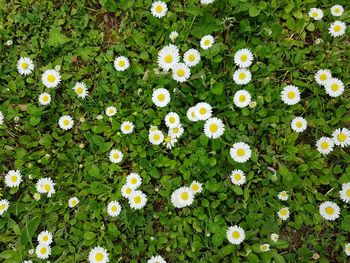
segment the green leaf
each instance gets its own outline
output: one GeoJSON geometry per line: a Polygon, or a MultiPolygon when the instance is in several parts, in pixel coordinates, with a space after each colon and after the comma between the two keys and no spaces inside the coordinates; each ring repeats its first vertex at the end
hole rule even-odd
{"type": "Polygon", "coordinates": [[[260,9],[257,7],[253,5],[249,8],[249,14],[251,17],[255,17],[259,15],[260,13],[260,9]]]}
{"type": "Polygon", "coordinates": [[[37,229],[39,225],[41,220],[41,216],[37,216],[35,217],[29,221],[26,220],[26,222],[23,229],[22,228],[20,239],[21,244],[24,245],[28,243],[31,243],[31,240],[37,229]]]}
{"type": "Polygon", "coordinates": [[[64,44],[70,41],[70,39],[63,34],[61,32],[61,27],[56,26],[52,26],[49,33],[49,36],[46,43],[49,47],[50,46],[56,47],[64,44]]]}

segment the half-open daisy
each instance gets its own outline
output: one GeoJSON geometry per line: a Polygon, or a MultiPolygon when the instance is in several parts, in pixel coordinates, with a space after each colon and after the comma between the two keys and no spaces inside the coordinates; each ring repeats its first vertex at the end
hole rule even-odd
{"type": "Polygon", "coordinates": [[[261,245],[260,246],[260,251],[262,252],[266,252],[270,250],[270,245],[266,243],[261,245]]]}

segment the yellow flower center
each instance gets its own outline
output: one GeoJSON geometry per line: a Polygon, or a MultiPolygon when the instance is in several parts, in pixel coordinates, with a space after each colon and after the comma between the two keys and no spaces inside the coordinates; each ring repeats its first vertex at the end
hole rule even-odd
{"type": "Polygon", "coordinates": [[[172,140],[171,139],[170,137],[166,137],[164,141],[167,143],[168,143],[172,140]]]}
{"type": "Polygon", "coordinates": [[[130,182],[132,183],[130,184],[137,184],[137,180],[138,181],[136,178],[132,178],[130,182]]]}
{"type": "Polygon", "coordinates": [[[161,13],[163,9],[161,5],[157,5],[155,9],[157,13],[161,13]]]}
{"type": "Polygon", "coordinates": [[[330,215],[334,214],[335,211],[333,207],[326,207],[325,210],[326,214],[330,215]]]}
{"type": "Polygon", "coordinates": [[[112,110],[111,108],[109,111],[109,114],[113,114],[114,112],[113,108],[112,110]]]}
{"type": "Polygon", "coordinates": [[[131,194],[132,190],[131,188],[126,188],[126,191],[125,189],[126,194],[131,194]]]}
{"type": "Polygon", "coordinates": [[[55,76],[51,74],[50,76],[49,74],[47,78],[48,82],[53,83],[56,79],[56,77],[55,76]]]}
{"type": "Polygon", "coordinates": [[[192,62],[195,60],[195,55],[194,54],[190,54],[188,57],[188,60],[192,62]]]}
{"type": "Polygon", "coordinates": [[[340,25],[336,25],[335,27],[334,25],[334,30],[335,32],[339,32],[341,30],[341,26],[340,25]]]}
{"type": "Polygon", "coordinates": [[[63,125],[66,126],[67,126],[71,123],[70,122],[68,119],[64,119],[63,121],[63,125]]]}
{"type": "Polygon", "coordinates": [[[233,239],[239,239],[240,237],[241,236],[239,231],[233,231],[231,236],[232,236],[233,239]]]}
{"type": "Polygon", "coordinates": [[[72,206],[74,206],[78,203],[77,202],[75,199],[71,201],[72,206]]]}
{"type": "Polygon", "coordinates": [[[327,80],[327,75],[323,73],[323,74],[320,75],[320,80],[323,81],[327,80]]]}
{"type": "Polygon", "coordinates": [[[0,207],[0,211],[4,210],[6,207],[6,205],[5,204],[1,204],[0,207]]]}
{"type": "Polygon", "coordinates": [[[177,127],[173,129],[173,133],[175,133],[175,134],[179,132],[179,128],[177,127]]]}
{"type": "Polygon", "coordinates": [[[339,89],[339,85],[335,83],[334,82],[331,86],[332,91],[338,91],[339,89]]]}
{"type": "Polygon", "coordinates": [[[237,150],[237,154],[239,157],[243,157],[245,154],[245,150],[241,148],[237,150]]]}
{"type": "Polygon", "coordinates": [[[241,179],[241,175],[237,173],[234,175],[234,179],[237,181],[239,181],[241,179]]]}
{"type": "Polygon", "coordinates": [[[299,120],[296,124],[297,127],[300,128],[302,127],[302,122],[300,121],[299,120]]]}
{"type": "Polygon", "coordinates": [[[314,17],[318,17],[318,13],[317,12],[313,12],[312,16],[314,17]]]}
{"type": "Polygon", "coordinates": [[[205,47],[206,46],[210,45],[210,40],[208,39],[207,38],[204,42],[205,47]]]}
{"type": "Polygon", "coordinates": [[[40,253],[42,254],[46,254],[47,250],[47,248],[43,247],[40,249],[40,253]]]}
{"type": "Polygon", "coordinates": [[[349,188],[346,192],[346,195],[349,199],[350,197],[350,190],[349,188]]]}
{"type": "Polygon", "coordinates": [[[192,186],[192,190],[196,192],[197,191],[199,190],[199,185],[197,184],[193,184],[192,186]]]}
{"type": "Polygon", "coordinates": [[[118,63],[119,68],[120,67],[124,67],[125,65],[125,61],[123,60],[119,60],[118,63]]]}
{"type": "Polygon", "coordinates": [[[209,128],[212,133],[219,131],[218,130],[218,125],[214,123],[210,125],[210,128],[209,128]]]}
{"type": "Polygon", "coordinates": [[[22,65],[21,65],[23,69],[28,69],[29,66],[28,63],[24,63],[26,62],[22,63],[22,65]]]}
{"type": "Polygon", "coordinates": [[[160,135],[159,134],[155,134],[153,137],[154,140],[156,141],[160,140],[160,135]]]}
{"type": "Polygon", "coordinates": [[[347,138],[347,137],[344,133],[340,133],[337,137],[337,138],[340,142],[344,142],[347,138]]]}
{"type": "Polygon", "coordinates": [[[169,119],[170,124],[171,123],[175,123],[176,120],[175,117],[171,116],[169,119]]]}
{"type": "Polygon", "coordinates": [[[179,77],[183,77],[185,75],[185,71],[183,69],[179,69],[177,70],[177,74],[179,77]]]}
{"type": "Polygon", "coordinates": [[[13,182],[16,182],[17,180],[17,176],[15,175],[14,174],[11,178],[12,183],[13,182]]]}
{"type": "Polygon", "coordinates": [[[248,58],[246,54],[243,54],[241,57],[241,61],[246,62],[248,58]]]}
{"type": "Polygon", "coordinates": [[[246,98],[246,96],[244,95],[240,95],[239,100],[241,102],[245,102],[246,98]]]}
{"type": "Polygon", "coordinates": [[[47,235],[46,235],[44,236],[43,237],[43,241],[48,241],[48,239],[49,239],[47,235]]]}
{"type": "Polygon", "coordinates": [[[116,212],[117,211],[117,207],[116,206],[112,206],[111,208],[112,212],[116,212]]]}
{"type": "Polygon", "coordinates": [[[104,258],[103,254],[101,252],[97,252],[99,253],[96,253],[95,258],[96,261],[102,261],[104,258]]]}
{"type": "Polygon", "coordinates": [[[47,191],[45,192],[50,192],[51,188],[52,187],[48,184],[45,184],[44,189],[47,191]]]}
{"type": "Polygon", "coordinates": [[[130,125],[126,124],[124,127],[124,129],[128,131],[128,129],[129,131],[131,127],[130,126],[130,125]]]}
{"type": "Polygon", "coordinates": [[[46,102],[49,100],[49,97],[47,96],[43,96],[42,99],[45,103],[46,102]]]}
{"type": "Polygon", "coordinates": [[[168,54],[168,56],[167,54],[164,58],[164,61],[167,63],[171,63],[173,61],[173,57],[172,56],[168,54]]]}
{"type": "Polygon", "coordinates": [[[199,112],[201,112],[199,113],[203,115],[206,114],[207,110],[207,109],[203,107],[204,108],[200,108],[199,112]]]}
{"type": "Polygon", "coordinates": [[[261,249],[264,251],[267,250],[267,246],[266,245],[262,245],[261,249]]]}
{"type": "Polygon", "coordinates": [[[340,11],[340,9],[339,8],[335,8],[334,11],[335,13],[339,13],[340,11]]]}
{"type": "Polygon", "coordinates": [[[140,196],[136,196],[135,198],[134,196],[134,200],[135,204],[140,204],[142,200],[140,196]]]}
{"type": "Polygon", "coordinates": [[[322,145],[320,145],[323,150],[325,150],[329,148],[329,143],[325,141],[320,144],[322,145]]]}
{"type": "Polygon", "coordinates": [[[244,80],[246,78],[246,74],[242,72],[239,74],[239,79],[242,80],[244,80]]]}
{"type": "Polygon", "coordinates": [[[287,97],[290,99],[294,99],[296,95],[294,91],[290,91],[287,93],[287,97]]]}
{"type": "Polygon", "coordinates": [[[184,200],[188,200],[189,198],[189,194],[187,192],[183,192],[181,195],[181,198],[184,200]]]}
{"type": "Polygon", "coordinates": [[[158,98],[158,100],[162,102],[163,101],[165,100],[165,95],[163,94],[159,94],[157,98],[158,98]]]}
{"type": "Polygon", "coordinates": [[[114,159],[118,159],[119,158],[119,154],[118,153],[114,153],[113,156],[114,159]]]}
{"type": "Polygon", "coordinates": [[[78,88],[77,86],[76,93],[80,95],[81,94],[83,93],[83,88],[79,86],[78,88]]]}
{"type": "Polygon", "coordinates": [[[287,209],[281,209],[280,212],[281,216],[286,216],[288,213],[287,209]]]}

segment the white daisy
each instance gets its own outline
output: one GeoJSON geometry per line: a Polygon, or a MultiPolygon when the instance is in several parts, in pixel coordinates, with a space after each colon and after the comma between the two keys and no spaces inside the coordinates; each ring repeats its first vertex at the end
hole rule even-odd
{"type": "Polygon", "coordinates": [[[88,97],[88,92],[86,86],[87,85],[83,82],[77,82],[73,88],[73,89],[77,95],[78,97],[84,99],[87,95],[88,97]]]}
{"type": "Polygon", "coordinates": [[[116,217],[120,214],[121,210],[121,206],[119,202],[115,201],[112,201],[108,203],[107,207],[107,211],[108,215],[112,217],[116,217]]]}
{"type": "Polygon", "coordinates": [[[283,207],[285,208],[282,208],[277,212],[278,216],[282,221],[283,219],[283,221],[288,219],[290,214],[289,209],[288,207],[283,207]]]}
{"type": "Polygon", "coordinates": [[[270,250],[270,245],[266,243],[261,245],[260,246],[260,251],[262,252],[266,252],[270,250]]]}
{"type": "Polygon", "coordinates": [[[333,151],[334,143],[332,139],[328,137],[321,137],[316,143],[317,150],[321,153],[325,155],[326,155],[333,151]]]}
{"type": "Polygon", "coordinates": [[[2,111],[0,111],[0,124],[1,126],[4,122],[4,115],[2,111]]]}
{"type": "Polygon", "coordinates": [[[329,33],[334,37],[338,37],[344,35],[346,30],[346,24],[344,22],[340,21],[336,21],[332,23],[329,28],[329,33]]]}
{"type": "Polygon", "coordinates": [[[200,193],[202,192],[203,188],[202,189],[202,184],[197,181],[193,181],[190,186],[191,191],[195,194],[200,193]]]}
{"type": "Polygon", "coordinates": [[[342,81],[337,78],[332,78],[328,80],[325,85],[325,90],[328,95],[332,97],[337,97],[343,94],[344,90],[344,85],[342,81]]]}
{"type": "Polygon", "coordinates": [[[213,3],[215,0],[200,0],[200,3],[206,5],[213,3]]]}
{"type": "Polygon", "coordinates": [[[292,130],[299,133],[304,131],[305,129],[306,131],[307,125],[307,121],[302,117],[296,117],[292,120],[291,125],[292,130]]]}
{"type": "Polygon", "coordinates": [[[150,143],[154,145],[158,145],[162,143],[164,139],[164,136],[162,132],[158,130],[154,130],[156,131],[149,132],[149,139],[150,143]]]}
{"type": "Polygon", "coordinates": [[[186,115],[188,119],[189,120],[193,122],[197,122],[199,120],[197,116],[196,115],[196,107],[194,106],[192,107],[191,107],[187,110],[187,114],[186,115]]]}
{"type": "Polygon", "coordinates": [[[189,67],[193,67],[197,65],[200,61],[201,60],[200,53],[195,49],[190,49],[184,53],[183,60],[185,64],[189,67]]]}
{"type": "Polygon", "coordinates": [[[317,8],[312,8],[309,10],[309,14],[308,12],[309,17],[314,19],[315,20],[321,20],[323,17],[323,11],[321,9],[317,8]]]}
{"type": "Polygon", "coordinates": [[[116,57],[114,61],[114,66],[117,71],[124,71],[129,68],[130,65],[129,60],[127,57],[123,56],[118,56],[120,57],[116,57]]]}
{"type": "Polygon", "coordinates": [[[80,201],[79,200],[77,197],[73,197],[69,199],[68,201],[68,205],[71,209],[72,208],[79,204],[80,201]]]}
{"type": "Polygon", "coordinates": [[[175,208],[182,208],[188,206],[189,206],[193,203],[194,199],[194,194],[190,187],[180,187],[180,188],[174,191],[171,196],[171,201],[175,208]]]}
{"type": "Polygon", "coordinates": [[[277,242],[279,238],[279,235],[275,233],[272,233],[270,237],[270,238],[273,242],[277,242]]]}
{"type": "Polygon", "coordinates": [[[222,120],[219,119],[214,117],[212,118],[207,119],[204,125],[204,131],[205,135],[209,138],[215,139],[220,137],[223,135],[225,128],[224,130],[224,125],[222,121],[222,120]]]}
{"type": "Polygon", "coordinates": [[[344,202],[349,203],[350,201],[350,183],[344,183],[343,185],[342,183],[342,188],[339,192],[340,199],[344,202]]]}
{"type": "Polygon", "coordinates": [[[68,130],[72,128],[74,124],[74,122],[71,116],[67,115],[65,115],[60,117],[58,123],[61,129],[66,130],[68,130]]]}
{"type": "Polygon", "coordinates": [[[214,39],[213,36],[209,35],[206,35],[205,37],[204,35],[200,41],[200,45],[202,49],[206,50],[212,47],[214,43],[214,39]]]}
{"type": "Polygon", "coordinates": [[[53,237],[52,233],[46,230],[44,231],[43,231],[38,235],[37,240],[38,242],[42,244],[49,245],[53,242],[53,237]]]}
{"type": "Polygon", "coordinates": [[[50,104],[51,100],[51,95],[49,93],[45,92],[43,94],[42,92],[39,96],[39,102],[40,104],[45,106],[46,105],[50,104]]]}
{"type": "Polygon", "coordinates": [[[112,163],[119,163],[121,162],[123,158],[123,154],[120,150],[114,149],[112,149],[109,154],[109,158],[112,163]]]}
{"type": "Polygon", "coordinates": [[[34,263],[30,260],[26,260],[21,263],[34,263]]]}
{"type": "Polygon", "coordinates": [[[41,194],[37,193],[34,193],[33,198],[37,201],[39,201],[41,198],[41,194]]]}
{"type": "Polygon", "coordinates": [[[337,17],[341,16],[344,12],[344,10],[343,6],[337,4],[337,5],[332,6],[330,10],[331,10],[331,14],[336,17],[337,17]]]}
{"type": "Polygon", "coordinates": [[[321,203],[319,207],[319,212],[322,217],[327,220],[332,221],[336,220],[339,216],[340,212],[340,207],[335,203],[330,201],[326,201],[322,203],[321,203]]]}
{"type": "Polygon", "coordinates": [[[52,69],[50,70],[46,70],[42,75],[42,83],[48,88],[54,88],[60,83],[61,77],[58,71],[52,69]]]}
{"type": "Polygon", "coordinates": [[[234,62],[238,67],[242,68],[246,68],[250,66],[251,66],[253,59],[254,58],[252,53],[249,49],[245,48],[237,51],[234,56],[234,62]]]}
{"type": "Polygon", "coordinates": [[[139,174],[135,173],[130,173],[126,178],[126,183],[129,187],[133,189],[137,189],[141,184],[142,183],[142,179],[139,174]]]}
{"type": "Polygon", "coordinates": [[[1,199],[0,202],[0,216],[1,216],[7,211],[9,207],[9,203],[8,200],[4,199],[1,199]]]}
{"type": "Polygon", "coordinates": [[[17,65],[17,67],[19,74],[23,75],[27,75],[31,74],[34,69],[34,65],[32,60],[30,58],[26,57],[22,57],[18,60],[17,65]]]}
{"type": "Polygon", "coordinates": [[[149,263],[166,263],[166,262],[161,256],[157,255],[158,256],[153,256],[146,262],[149,263]]]}
{"type": "Polygon", "coordinates": [[[232,171],[230,177],[232,184],[237,185],[243,185],[246,181],[246,176],[245,176],[243,171],[238,169],[232,171]]]}
{"type": "Polygon", "coordinates": [[[5,177],[5,185],[8,187],[19,187],[19,186],[22,181],[22,176],[20,172],[21,171],[15,170],[9,170],[5,177]]]}
{"type": "Polygon", "coordinates": [[[132,193],[135,190],[128,185],[126,184],[122,186],[121,191],[123,197],[125,198],[129,198],[132,193]]]}
{"type": "Polygon", "coordinates": [[[88,259],[89,263],[105,263],[109,262],[109,260],[107,250],[101,247],[94,247],[89,253],[88,259]]]}
{"type": "Polygon", "coordinates": [[[350,243],[346,243],[344,248],[344,252],[345,252],[347,256],[350,256],[350,243]]]}
{"type": "Polygon", "coordinates": [[[131,194],[129,198],[129,204],[131,208],[136,209],[141,209],[145,206],[147,202],[147,198],[145,194],[141,191],[137,190],[134,190],[131,194]]]}
{"type": "Polygon", "coordinates": [[[171,136],[172,135],[169,135],[165,137],[164,140],[163,144],[169,149],[171,149],[173,146],[174,148],[174,146],[177,141],[177,139],[176,138],[171,136]]]}
{"type": "Polygon", "coordinates": [[[179,34],[178,33],[177,31],[172,31],[169,36],[170,40],[174,43],[179,34]]]}
{"type": "Polygon", "coordinates": [[[245,237],[245,231],[240,227],[236,225],[229,227],[226,233],[227,238],[230,243],[235,245],[239,245],[240,244],[244,241],[245,237]]]}
{"type": "Polygon", "coordinates": [[[288,194],[288,192],[286,191],[281,191],[280,193],[279,191],[278,198],[279,199],[283,201],[287,201],[289,197],[288,194]]]}
{"type": "Polygon", "coordinates": [[[211,105],[205,102],[199,102],[201,103],[197,103],[195,107],[195,114],[194,112],[195,117],[199,120],[206,120],[210,118],[211,118],[212,114],[212,109],[211,105]]]}
{"type": "Polygon", "coordinates": [[[114,106],[110,106],[106,108],[105,113],[108,117],[110,117],[114,116],[117,112],[116,108],[114,106]]]}
{"type": "Polygon", "coordinates": [[[234,72],[233,77],[234,82],[238,85],[244,85],[248,84],[251,80],[252,74],[251,76],[251,72],[247,69],[243,68],[239,68],[241,69],[238,69],[234,72]]]}
{"type": "Polygon", "coordinates": [[[332,78],[332,75],[330,70],[328,69],[322,69],[317,71],[314,77],[317,83],[322,86],[326,85],[327,81],[332,78]]]}
{"type": "Polygon", "coordinates": [[[134,128],[134,124],[133,123],[129,121],[126,121],[122,123],[121,126],[121,132],[124,134],[128,134],[132,133],[134,128]]]}
{"type": "Polygon", "coordinates": [[[180,61],[179,50],[175,45],[174,45],[171,44],[164,47],[159,51],[158,55],[158,59],[157,59],[159,67],[167,71],[170,69],[171,69],[180,61]]]}
{"type": "Polygon", "coordinates": [[[51,247],[48,245],[43,243],[39,243],[36,248],[35,252],[37,257],[40,259],[45,259],[49,258],[49,257],[51,253],[51,247]]]}
{"type": "Polygon", "coordinates": [[[332,134],[333,141],[335,145],[343,147],[349,146],[350,144],[350,130],[346,128],[339,129],[338,127],[332,134]]]}
{"type": "Polygon", "coordinates": [[[237,107],[242,108],[243,108],[249,105],[251,101],[251,97],[250,93],[246,90],[238,90],[234,95],[234,103],[237,107]]]}
{"type": "Polygon", "coordinates": [[[180,125],[180,118],[178,114],[174,112],[172,112],[168,113],[165,117],[165,122],[166,126],[170,128],[174,128],[180,125]]]}
{"type": "Polygon", "coordinates": [[[184,131],[184,129],[180,123],[179,125],[173,128],[169,128],[168,136],[169,135],[171,137],[176,138],[180,138],[182,135],[184,131]]]}
{"type": "Polygon", "coordinates": [[[159,88],[159,89],[154,90],[152,96],[152,100],[154,104],[158,107],[163,107],[167,106],[170,101],[170,94],[168,90],[163,88],[159,88]]]}
{"type": "Polygon", "coordinates": [[[36,188],[37,192],[42,193],[46,193],[49,198],[56,192],[54,188],[55,184],[52,180],[51,178],[47,177],[45,178],[43,178],[39,179],[36,185],[36,188]]]}
{"type": "Polygon", "coordinates": [[[178,63],[174,65],[172,71],[173,71],[172,75],[173,79],[177,81],[178,82],[184,82],[188,80],[191,74],[189,67],[186,64],[182,63],[178,63]]]}
{"type": "Polygon", "coordinates": [[[240,143],[235,143],[230,150],[230,154],[231,158],[237,162],[242,163],[243,163],[249,160],[251,156],[252,153],[250,148],[249,145],[243,142],[238,142],[240,143]]]}
{"type": "Polygon", "coordinates": [[[167,12],[168,9],[166,3],[161,1],[157,1],[152,3],[151,10],[152,15],[158,18],[161,18],[165,16],[167,12]]]}
{"type": "Polygon", "coordinates": [[[291,85],[287,85],[289,86],[284,87],[281,93],[281,97],[283,102],[288,105],[293,105],[297,104],[300,100],[300,93],[298,87],[291,85]]]}

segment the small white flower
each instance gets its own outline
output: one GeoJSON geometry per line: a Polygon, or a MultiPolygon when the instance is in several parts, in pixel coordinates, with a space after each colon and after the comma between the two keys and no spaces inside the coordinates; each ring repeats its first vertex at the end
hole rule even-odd
{"type": "Polygon", "coordinates": [[[168,105],[170,101],[170,94],[168,90],[163,88],[159,88],[159,89],[154,90],[152,96],[152,100],[154,104],[158,107],[164,107],[168,105]]]}
{"type": "Polygon", "coordinates": [[[74,92],[76,93],[78,97],[83,99],[87,97],[85,96],[88,96],[88,92],[86,86],[87,85],[83,82],[77,82],[73,88],[74,92]]]}
{"type": "Polygon", "coordinates": [[[207,35],[203,37],[202,38],[200,41],[200,45],[202,49],[206,50],[212,47],[214,43],[214,39],[213,36],[209,35],[207,35]]]}
{"type": "Polygon", "coordinates": [[[158,18],[161,18],[165,16],[168,10],[166,3],[161,1],[157,1],[152,3],[151,10],[152,15],[158,18]]]}
{"type": "Polygon", "coordinates": [[[74,124],[74,122],[71,116],[67,115],[65,115],[60,117],[58,123],[61,129],[66,130],[68,130],[72,128],[74,124]]]}
{"type": "Polygon", "coordinates": [[[310,18],[313,18],[315,20],[322,20],[323,16],[323,11],[321,9],[317,8],[311,8],[308,14],[310,18]]]}
{"type": "Polygon", "coordinates": [[[203,189],[202,186],[202,184],[197,181],[193,181],[190,186],[190,188],[194,194],[201,193],[203,189]]]}
{"type": "Polygon", "coordinates": [[[345,183],[342,185],[342,189],[339,191],[339,195],[341,200],[346,203],[349,203],[350,201],[350,181],[349,183],[345,183]]]}
{"type": "Polygon", "coordinates": [[[237,51],[234,56],[234,62],[238,67],[245,68],[249,67],[252,63],[253,59],[254,58],[252,53],[249,49],[245,48],[237,51]]]}
{"type": "Polygon", "coordinates": [[[110,151],[109,158],[112,163],[119,163],[121,162],[123,158],[123,154],[120,150],[114,149],[113,149],[110,151]]]}
{"type": "Polygon", "coordinates": [[[204,5],[207,5],[212,3],[216,0],[200,0],[200,3],[204,5]]]}
{"type": "Polygon", "coordinates": [[[101,247],[95,247],[89,252],[88,259],[89,263],[105,263],[109,262],[109,260],[107,250],[101,247]]]}
{"type": "Polygon", "coordinates": [[[275,233],[271,234],[270,238],[273,242],[277,242],[279,238],[279,235],[275,233]]]}
{"type": "Polygon", "coordinates": [[[48,88],[54,88],[60,83],[61,79],[61,77],[58,71],[54,70],[50,69],[52,70],[46,70],[42,75],[42,83],[48,88]]]}
{"type": "Polygon", "coordinates": [[[211,118],[212,114],[212,109],[211,105],[205,102],[199,102],[201,103],[197,103],[195,107],[195,114],[194,112],[195,118],[197,118],[199,120],[206,120],[210,118],[211,118]]]}
{"type": "Polygon", "coordinates": [[[290,214],[289,209],[288,207],[283,207],[285,208],[282,208],[277,212],[278,216],[282,221],[283,219],[283,221],[288,219],[290,214]]]}
{"type": "Polygon", "coordinates": [[[230,154],[231,158],[237,162],[242,163],[243,163],[249,160],[251,156],[252,153],[250,148],[249,145],[243,142],[238,142],[240,143],[235,143],[230,150],[230,154]]]}
{"type": "Polygon", "coordinates": [[[114,66],[117,71],[124,71],[129,68],[130,64],[128,58],[124,56],[118,56],[120,57],[116,57],[114,61],[114,66]]]}
{"type": "Polygon", "coordinates": [[[114,106],[110,106],[106,108],[105,113],[108,117],[110,117],[114,116],[117,112],[116,108],[114,106]]]}
{"type": "Polygon", "coordinates": [[[40,104],[45,106],[46,105],[50,104],[51,100],[51,95],[49,93],[45,92],[43,94],[42,92],[39,96],[39,102],[40,104]]]}
{"type": "Polygon", "coordinates": [[[158,130],[153,131],[149,132],[149,139],[150,143],[154,145],[158,145],[162,143],[164,139],[164,136],[162,132],[158,130]]]}
{"type": "Polygon", "coordinates": [[[232,184],[237,185],[243,185],[246,181],[246,176],[245,176],[243,171],[238,169],[232,171],[230,177],[232,184]]]}
{"type": "Polygon", "coordinates": [[[121,206],[119,202],[115,201],[112,201],[108,203],[107,207],[107,211],[108,215],[112,217],[116,217],[120,214],[121,210],[121,206]]]}
{"type": "Polygon", "coordinates": [[[130,188],[135,189],[137,189],[141,184],[142,183],[142,179],[139,174],[135,173],[130,173],[126,178],[126,186],[127,184],[130,188]]]}
{"type": "Polygon", "coordinates": [[[195,49],[189,49],[189,50],[185,52],[183,59],[183,60],[188,67],[193,67],[197,65],[200,61],[201,60],[200,53],[195,49]]]}
{"type": "Polygon", "coordinates": [[[23,75],[27,75],[31,74],[34,69],[34,65],[32,60],[30,58],[26,57],[22,57],[18,60],[17,65],[17,67],[19,74],[23,75]]]}
{"type": "Polygon", "coordinates": [[[325,90],[328,95],[332,97],[338,97],[343,94],[344,90],[344,85],[342,81],[337,78],[332,78],[328,80],[327,81],[325,85],[325,90]]]}
{"type": "Polygon", "coordinates": [[[350,243],[346,243],[344,248],[344,252],[345,252],[347,256],[350,256],[350,243]]]}
{"type": "Polygon", "coordinates": [[[80,201],[79,200],[77,197],[73,197],[69,199],[68,201],[68,205],[71,209],[72,208],[79,204],[80,201]]]}
{"type": "Polygon", "coordinates": [[[193,122],[197,122],[199,120],[197,116],[196,115],[196,108],[194,105],[192,108],[191,106],[188,110],[186,115],[188,119],[189,120],[193,122]]]}
{"type": "Polygon", "coordinates": [[[343,129],[336,129],[332,134],[333,141],[335,145],[343,147],[346,147],[350,145],[350,130],[346,128],[341,128],[343,129]]]}
{"type": "Polygon", "coordinates": [[[340,21],[336,21],[332,23],[329,28],[329,33],[334,37],[338,37],[344,35],[346,30],[346,24],[344,22],[340,21]]]}
{"type": "Polygon", "coordinates": [[[332,78],[332,75],[330,70],[326,69],[322,69],[317,71],[314,77],[317,83],[322,86],[325,86],[328,80],[332,78]]]}
{"type": "Polygon", "coordinates": [[[250,93],[246,90],[238,90],[234,95],[234,103],[237,107],[242,108],[246,107],[247,106],[251,103],[251,97],[250,93]]]}
{"type": "Polygon", "coordinates": [[[164,140],[163,144],[169,149],[173,148],[176,142],[177,142],[177,138],[173,137],[170,135],[169,135],[165,137],[164,140]]]}
{"type": "Polygon", "coordinates": [[[0,202],[0,216],[1,216],[7,211],[9,207],[9,203],[8,200],[4,199],[1,199],[0,202]]]}
{"type": "Polygon", "coordinates": [[[166,262],[162,257],[158,255],[159,256],[153,256],[146,262],[149,263],[166,263],[166,262]]]}
{"type": "Polygon", "coordinates": [[[135,190],[133,189],[128,185],[126,184],[122,186],[121,191],[123,197],[125,198],[129,198],[132,193],[135,190]]]}
{"type": "Polygon", "coordinates": [[[184,131],[184,129],[181,124],[173,128],[169,128],[169,130],[168,135],[173,138],[177,138],[176,139],[180,138],[184,131]]]}
{"type": "Polygon", "coordinates": [[[178,33],[177,31],[172,31],[170,35],[169,36],[169,37],[173,43],[174,43],[179,34],[178,33]]]}
{"type": "Polygon", "coordinates": [[[12,40],[7,40],[9,41],[6,41],[5,45],[10,46],[14,43],[13,42],[12,40]]]}
{"type": "Polygon", "coordinates": [[[279,199],[283,201],[287,201],[289,197],[288,194],[288,192],[286,191],[281,191],[280,193],[279,191],[278,198],[279,199]]]}
{"type": "Polygon", "coordinates": [[[20,172],[21,171],[15,170],[9,170],[5,177],[5,185],[8,187],[19,187],[19,186],[22,181],[22,176],[20,172]]]}
{"type": "Polygon", "coordinates": [[[172,71],[173,72],[172,75],[173,79],[177,81],[178,82],[184,82],[188,80],[191,74],[189,67],[184,63],[178,63],[174,65],[172,71]]]}
{"type": "Polygon", "coordinates": [[[1,126],[4,122],[4,115],[2,111],[0,111],[0,124],[1,126]]]}
{"type": "Polygon", "coordinates": [[[244,241],[245,237],[245,231],[240,227],[236,225],[229,227],[226,233],[227,238],[230,243],[235,245],[239,245],[240,244],[244,241]]]}
{"type": "Polygon", "coordinates": [[[307,121],[302,117],[296,117],[292,120],[291,124],[291,128],[294,129],[292,130],[299,133],[304,131],[305,129],[306,131],[307,125],[307,121]]]}
{"type": "Polygon", "coordinates": [[[343,6],[337,4],[337,5],[332,6],[330,10],[331,10],[331,14],[336,17],[337,17],[341,16],[344,12],[344,10],[343,6]]]}
{"type": "Polygon", "coordinates": [[[330,201],[326,201],[322,203],[321,203],[319,207],[319,212],[322,217],[327,220],[332,221],[336,220],[339,216],[340,212],[340,207],[335,203],[330,201]]]}
{"type": "Polygon", "coordinates": [[[194,194],[192,190],[188,187],[180,187],[180,188],[174,191],[171,196],[171,201],[175,208],[183,208],[192,204],[194,200],[194,194]]]}
{"type": "Polygon", "coordinates": [[[37,192],[42,193],[46,193],[48,198],[49,198],[56,192],[54,188],[55,184],[52,180],[51,178],[47,177],[48,178],[43,178],[39,179],[36,185],[36,188],[37,192]]]}
{"type": "Polygon", "coordinates": [[[36,248],[35,252],[37,257],[40,259],[45,259],[49,258],[49,257],[51,253],[51,247],[48,245],[47,244],[39,243],[36,248]]]}
{"type": "Polygon", "coordinates": [[[122,123],[121,126],[121,132],[124,134],[128,134],[132,133],[134,128],[134,124],[133,123],[129,121],[126,121],[122,123]]]}
{"type": "Polygon", "coordinates": [[[222,121],[222,120],[219,119],[214,117],[212,118],[207,119],[204,125],[204,131],[205,135],[209,138],[215,139],[220,137],[223,135],[225,128],[224,130],[224,125],[222,121]]]}
{"type": "Polygon", "coordinates": [[[250,71],[249,70],[244,68],[239,68],[241,69],[238,69],[234,72],[233,77],[234,82],[238,85],[244,85],[248,84],[251,80],[252,76],[250,71]]]}
{"type": "Polygon", "coordinates": [[[53,237],[52,233],[46,230],[44,231],[42,231],[38,236],[37,240],[38,242],[46,245],[50,245],[53,241],[53,237]]]}
{"type": "Polygon", "coordinates": [[[168,113],[165,117],[165,122],[166,126],[170,128],[174,128],[180,125],[180,118],[178,114],[174,112],[172,112],[168,113]]]}
{"type": "Polygon", "coordinates": [[[179,49],[174,45],[171,44],[164,47],[159,51],[157,60],[159,67],[167,71],[170,69],[172,69],[180,60],[179,49]]]}
{"type": "Polygon", "coordinates": [[[317,150],[321,153],[325,155],[326,155],[333,151],[334,145],[334,143],[332,139],[328,137],[321,137],[316,143],[317,150]]]}
{"type": "Polygon", "coordinates": [[[147,202],[147,198],[145,194],[142,192],[138,190],[134,190],[129,197],[129,204],[131,208],[136,209],[141,209],[145,206],[147,202]]]}
{"type": "Polygon", "coordinates": [[[288,105],[293,105],[297,104],[300,100],[300,94],[299,89],[295,86],[291,85],[287,85],[289,86],[284,87],[281,93],[281,97],[283,102],[288,105]]]}
{"type": "Polygon", "coordinates": [[[270,245],[266,243],[267,244],[264,244],[260,245],[260,251],[262,252],[266,252],[270,250],[270,245]]]}

